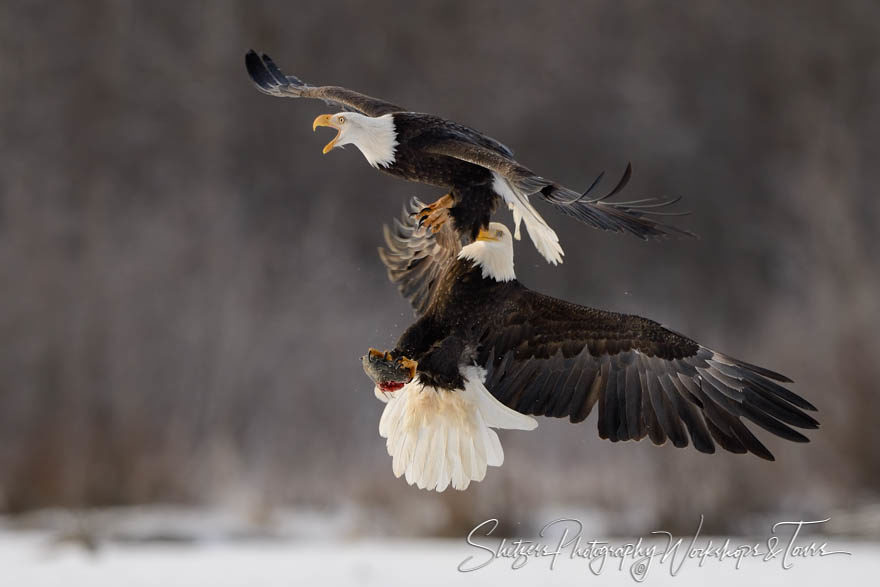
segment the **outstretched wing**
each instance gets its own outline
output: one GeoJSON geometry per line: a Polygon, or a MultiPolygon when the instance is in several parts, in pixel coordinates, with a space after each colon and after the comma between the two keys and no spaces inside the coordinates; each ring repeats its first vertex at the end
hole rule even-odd
{"type": "Polygon", "coordinates": [[[387,268],[389,280],[397,286],[403,297],[410,301],[417,315],[423,314],[429,305],[437,284],[447,269],[455,260],[461,248],[460,240],[450,223],[444,223],[436,234],[418,225],[416,214],[426,206],[416,198],[413,198],[403,212],[400,220],[394,219],[392,227],[383,226],[386,246],[378,249],[379,256],[387,268]]]}
{"type": "Polygon", "coordinates": [[[773,460],[772,454],[743,423],[742,417],[783,438],[797,442],[808,442],[807,438],[789,426],[807,429],[818,428],[818,422],[802,410],[816,410],[810,403],[779,384],[791,381],[783,376],[711,350],[656,323],[640,317],[597,310],[558,300],[521,288],[506,301],[502,320],[489,328],[482,338],[479,360],[487,369],[486,386],[501,402],[524,414],[569,417],[572,422],[583,421],[597,404],[599,436],[612,441],[650,439],[659,446],[668,439],[677,447],[687,446],[689,437],[698,451],[712,453],[716,442],[724,449],[737,453],[750,452],[764,459],[773,460]]]}
{"type": "Polygon", "coordinates": [[[506,186],[501,186],[502,190],[509,188],[509,194],[501,194],[514,211],[514,215],[520,214],[529,230],[538,223],[539,215],[529,203],[529,196],[536,194],[565,214],[572,216],[594,227],[615,232],[628,232],[642,239],[657,238],[671,235],[695,236],[691,233],[659,222],[653,217],[666,214],[658,209],[678,200],[665,201],[654,199],[626,202],[610,202],[606,200],[620,191],[629,179],[632,170],[629,165],[620,183],[609,194],[600,198],[587,198],[588,191],[583,194],[574,191],[541,177],[511,158],[480,145],[450,137],[438,140],[426,149],[433,154],[449,156],[481,166],[497,174],[506,186]]]}
{"type": "Polygon", "coordinates": [[[348,110],[354,110],[372,117],[405,110],[398,106],[345,88],[334,86],[309,86],[294,76],[285,75],[275,64],[268,55],[259,56],[255,51],[251,50],[246,55],[245,60],[247,71],[258,89],[264,93],[277,97],[310,98],[320,99],[348,110]]]}

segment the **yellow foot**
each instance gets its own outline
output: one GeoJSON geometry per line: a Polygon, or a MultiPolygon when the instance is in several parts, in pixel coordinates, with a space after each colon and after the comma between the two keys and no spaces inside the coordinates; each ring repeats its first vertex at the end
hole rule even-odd
{"type": "Polygon", "coordinates": [[[393,360],[392,356],[391,356],[390,352],[384,351],[380,351],[373,348],[369,348],[369,355],[371,358],[384,360],[389,361],[393,360]]]}
{"type": "Polygon", "coordinates": [[[449,210],[445,209],[440,209],[431,213],[428,217],[421,221],[421,225],[436,233],[440,230],[445,223],[449,220],[450,216],[449,210]]]}
{"type": "Polygon", "coordinates": [[[414,378],[416,374],[418,364],[417,361],[412,360],[406,357],[400,357],[398,360],[399,364],[410,371],[410,381],[414,378]]]}
{"type": "Polygon", "coordinates": [[[454,206],[455,202],[451,194],[446,194],[431,204],[419,211],[416,215],[419,221],[419,226],[425,225],[430,222],[429,227],[437,225],[433,232],[436,232],[448,217],[448,210],[454,206]]]}

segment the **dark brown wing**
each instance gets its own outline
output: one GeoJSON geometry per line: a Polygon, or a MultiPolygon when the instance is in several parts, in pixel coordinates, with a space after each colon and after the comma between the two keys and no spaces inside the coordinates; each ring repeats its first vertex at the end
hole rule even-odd
{"type": "Polygon", "coordinates": [[[258,89],[264,93],[278,97],[309,98],[320,99],[348,110],[354,110],[372,117],[405,110],[398,106],[345,88],[334,86],[310,87],[294,76],[285,75],[274,63],[268,55],[260,56],[251,49],[245,59],[247,71],[258,89]]]}
{"type": "Polygon", "coordinates": [[[620,191],[629,180],[631,170],[629,166],[620,182],[609,194],[600,198],[585,198],[588,192],[581,194],[539,176],[510,157],[479,144],[451,137],[439,139],[425,149],[430,153],[452,157],[478,165],[497,173],[507,180],[516,201],[510,202],[515,206],[520,205],[528,226],[529,208],[528,197],[536,194],[560,211],[594,227],[615,232],[627,232],[643,239],[663,237],[671,235],[695,236],[691,233],[659,222],[650,216],[665,215],[659,209],[676,201],[651,199],[629,202],[609,202],[605,200],[620,191]]]}
{"type": "Polygon", "coordinates": [[[640,317],[597,310],[558,300],[523,288],[505,302],[503,316],[482,337],[479,362],[487,368],[486,386],[499,400],[521,413],[569,418],[573,422],[583,421],[597,404],[599,436],[614,441],[648,438],[660,445],[668,439],[677,447],[687,446],[689,437],[698,451],[713,453],[716,441],[723,449],[737,453],[751,452],[770,461],[774,457],[741,421],[743,417],[780,437],[797,442],[808,442],[807,438],[790,427],[817,428],[818,422],[801,410],[816,410],[812,405],[777,382],[791,382],[783,376],[711,350],[656,323],[640,317]]]}
{"type": "Polygon", "coordinates": [[[428,306],[439,280],[456,258],[461,248],[460,240],[450,223],[445,223],[437,233],[418,226],[415,214],[426,206],[414,197],[403,212],[400,220],[394,219],[392,227],[383,226],[386,246],[378,249],[379,255],[386,267],[390,281],[397,285],[403,297],[410,301],[417,315],[423,314],[428,306]]]}

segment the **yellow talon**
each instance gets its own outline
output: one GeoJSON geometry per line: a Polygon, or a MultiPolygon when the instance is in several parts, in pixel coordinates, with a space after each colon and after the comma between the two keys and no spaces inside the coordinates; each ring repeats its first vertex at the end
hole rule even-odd
{"type": "Polygon", "coordinates": [[[414,378],[416,374],[418,362],[405,357],[400,357],[399,361],[402,366],[410,371],[410,379],[414,378]]]}
{"type": "Polygon", "coordinates": [[[454,206],[455,201],[451,194],[446,194],[434,202],[428,205],[414,215],[418,216],[420,226],[424,224],[429,227],[436,225],[434,232],[436,232],[448,218],[448,210],[454,206]]]}
{"type": "Polygon", "coordinates": [[[368,352],[370,357],[374,359],[389,361],[393,360],[393,358],[390,353],[391,352],[385,351],[381,351],[370,347],[368,352]]]}
{"type": "Polygon", "coordinates": [[[450,214],[446,208],[433,211],[427,218],[422,221],[422,225],[430,230],[434,233],[438,232],[449,218],[450,214]]]}

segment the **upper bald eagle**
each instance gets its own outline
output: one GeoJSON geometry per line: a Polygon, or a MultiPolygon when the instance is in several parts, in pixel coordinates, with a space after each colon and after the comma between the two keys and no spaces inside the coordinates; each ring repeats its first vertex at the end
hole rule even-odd
{"type": "Polygon", "coordinates": [[[689,232],[659,223],[649,216],[657,213],[657,208],[670,203],[651,200],[612,203],[604,200],[619,191],[629,179],[630,166],[617,187],[604,197],[587,199],[588,190],[583,195],[539,176],[516,161],[508,147],[478,131],[433,115],[407,111],[402,107],[340,87],[330,86],[309,87],[296,77],[283,74],[268,56],[249,51],[246,56],[246,68],[259,90],[272,96],[316,98],[343,108],[343,112],[321,115],[315,119],[312,127],[325,126],[337,129],[337,136],[324,147],[324,153],[347,144],[355,144],[371,165],[382,171],[410,180],[449,189],[449,193],[417,212],[423,222],[435,231],[450,215],[458,232],[468,240],[474,239],[481,228],[485,228],[500,198],[509,206],[513,214],[518,239],[520,220],[524,221],[532,241],[540,253],[552,264],[561,263],[563,252],[556,235],[529,201],[529,197],[536,194],[563,212],[595,227],[616,232],[628,232],[644,240],[673,234],[693,236],[689,232]]]}
{"type": "Polygon", "coordinates": [[[700,452],[713,453],[716,443],[729,452],[753,454],[772,461],[772,454],[743,423],[743,418],[785,439],[807,443],[807,438],[791,427],[817,428],[818,422],[802,410],[816,410],[809,402],[779,384],[791,381],[784,376],[712,350],[651,320],[582,306],[531,291],[515,279],[511,234],[503,224],[492,223],[464,248],[446,226],[435,235],[418,227],[407,213],[401,221],[385,231],[386,247],[379,251],[390,278],[414,307],[420,318],[402,334],[394,350],[387,353],[371,349],[364,366],[377,384],[376,396],[389,401],[379,423],[396,473],[419,487],[441,491],[450,485],[460,490],[484,476],[488,465],[500,465],[504,455],[493,428],[531,429],[538,425],[531,416],[565,417],[580,423],[596,408],[599,436],[612,441],[650,439],[656,444],[670,443],[679,448],[691,442],[700,452]],[[380,378],[373,365],[389,364],[380,378]]]}

